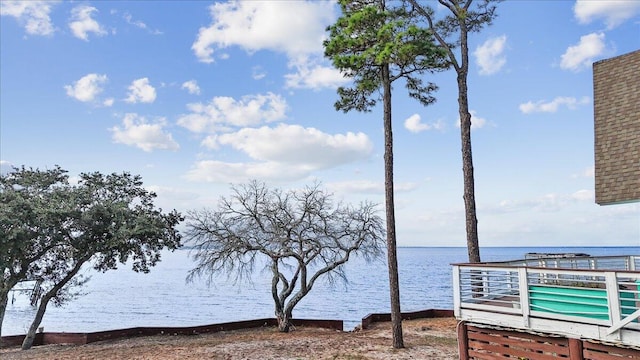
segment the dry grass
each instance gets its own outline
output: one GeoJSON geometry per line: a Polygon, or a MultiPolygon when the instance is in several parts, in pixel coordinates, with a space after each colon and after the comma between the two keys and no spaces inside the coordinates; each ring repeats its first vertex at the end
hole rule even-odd
{"type": "Polygon", "coordinates": [[[312,328],[298,328],[287,334],[281,333],[272,328],[242,330],[190,336],[173,336],[167,335],[113,340],[78,346],[70,345],[51,345],[41,346],[25,351],[14,348],[0,350],[0,359],[54,359],[58,360],[137,359],[141,360],[170,359],[209,359],[232,360],[238,359],[283,360],[324,359],[332,360],[417,359],[458,359],[456,335],[456,320],[452,318],[407,320],[403,324],[405,349],[392,349],[391,344],[391,327],[389,323],[377,323],[370,329],[351,332],[312,328]]]}

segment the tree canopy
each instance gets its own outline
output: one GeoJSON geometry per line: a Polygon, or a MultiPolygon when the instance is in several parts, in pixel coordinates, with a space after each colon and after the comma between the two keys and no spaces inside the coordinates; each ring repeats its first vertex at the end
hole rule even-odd
{"type": "Polygon", "coordinates": [[[0,291],[0,320],[4,318],[9,290],[19,282],[30,279],[36,279],[41,282],[43,293],[36,315],[23,344],[23,348],[29,348],[49,302],[60,304],[73,298],[78,293],[74,290],[88,279],[78,276],[79,270],[86,264],[99,272],[118,268],[118,264],[130,262],[134,271],[146,272],[160,260],[160,254],[163,249],[174,250],[181,246],[181,237],[176,228],[182,217],[176,210],[166,213],[155,207],[153,202],[156,195],[143,188],[141,178],[128,173],[103,175],[97,172],[80,174],[78,184],[70,185],[67,172],[58,167],[51,170],[28,169],[23,167],[0,177],[0,245],[3,276],[0,291]]]}
{"type": "Polygon", "coordinates": [[[328,27],[329,37],[324,43],[325,56],[331,59],[334,66],[354,81],[351,86],[338,88],[339,99],[335,104],[336,109],[346,112],[353,110],[362,111],[371,111],[378,101],[384,100],[384,93],[380,91],[384,86],[383,70],[388,67],[389,75],[388,81],[392,83],[402,78],[409,95],[425,106],[435,101],[432,94],[438,87],[433,83],[423,81],[422,76],[425,72],[444,70],[449,67],[444,49],[435,45],[432,31],[417,25],[415,14],[400,6],[388,8],[383,0],[368,0],[356,1],[340,0],[342,16],[337,19],[336,23],[328,27]]]}
{"type": "Polygon", "coordinates": [[[352,256],[361,256],[368,260],[382,255],[384,227],[374,204],[366,202],[354,207],[334,202],[333,195],[320,188],[319,183],[299,190],[282,191],[255,180],[247,184],[232,187],[232,196],[220,198],[217,210],[206,209],[190,211],[187,215],[185,238],[189,246],[193,246],[193,257],[197,265],[189,274],[189,279],[199,276],[208,276],[211,281],[215,275],[226,274],[238,281],[250,277],[257,265],[272,274],[271,293],[274,303],[280,331],[289,332],[293,309],[311,290],[320,278],[333,281],[345,278],[343,266],[352,256]]]}
{"type": "Polygon", "coordinates": [[[8,298],[8,293],[18,282],[35,277],[40,270],[37,263],[47,256],[52,249],[62,243],[70,210],[66,205],[70,196],[66,188],[69,184],[67,172],[58,167],[44,171],[29,169],[24,167],[0,176],[0,268],[2,272],[2,281],[0,285],[0,335],[8,298]]]}

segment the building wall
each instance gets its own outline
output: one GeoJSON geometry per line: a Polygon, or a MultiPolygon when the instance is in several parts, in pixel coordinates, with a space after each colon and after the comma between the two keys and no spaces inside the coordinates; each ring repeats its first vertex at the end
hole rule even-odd
{"type": "Polygon", "coordinates": [[[634,201],[640,201],[640,50],[593,63],[594,91],[595,143],[595,191],[596,203],[602,205],[634,201]]]}

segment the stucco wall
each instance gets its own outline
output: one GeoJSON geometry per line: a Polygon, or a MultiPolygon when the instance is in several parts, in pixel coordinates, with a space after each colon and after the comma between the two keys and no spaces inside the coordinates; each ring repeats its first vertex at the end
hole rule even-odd
{"type": "Polygon", "coordinates": [[[594,91],[595,143],[595,193],[596,203],[602,205],[634,201],[640,201],[640,50],[623,55],[593,63],[594,91]]]}

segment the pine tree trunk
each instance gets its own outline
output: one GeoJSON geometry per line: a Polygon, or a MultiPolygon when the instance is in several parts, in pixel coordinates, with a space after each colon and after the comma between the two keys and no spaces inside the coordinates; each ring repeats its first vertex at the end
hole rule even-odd
{"type": "Polygon", "coordinates": [[[469,262],[474,263],[480,262],[479,242],[478,239],[475,195],[474,176],[470,133],[471,117],[469,113],[464,114],[461,112],[461,126],[462,148],[464,187],[465,221],[469,262]],[[465,116],[469,120],[462,120],[465,116]]]}
{"type": "Polygon", "coordinates": [[[388,267],[390,291],[390,300],[393,344],[393,348],[404,348],[402,325],[402,318],[400,304],[399,278],[398,274],[397,253],[395,223],[393,169],[393,140],[392,127],[391,104],[391,84],[389,76],[389,66],[384,64],[382,70],[384,93],[383,97],[384,109],[384,118],[385,150],[384,154],[385,178],[385,200],[387,239],[387,245],[388,267]]]}
{"type": "Polygon", "coordinates": [[[464,189],[465,217],[465,221],[469,262],[474,263],[480,262],[480,253],[477,226],[474,171],[472,155],[471,136],[471,115],[469,111],[467,79],[468,71],[468,53],[467,34],[468,32],[463,19],[460,24],[461,28],[461,52],[462,56],[461,67],[458,71],[457,81],[459,94],[458,98],[461,134],[464,189]]]}

